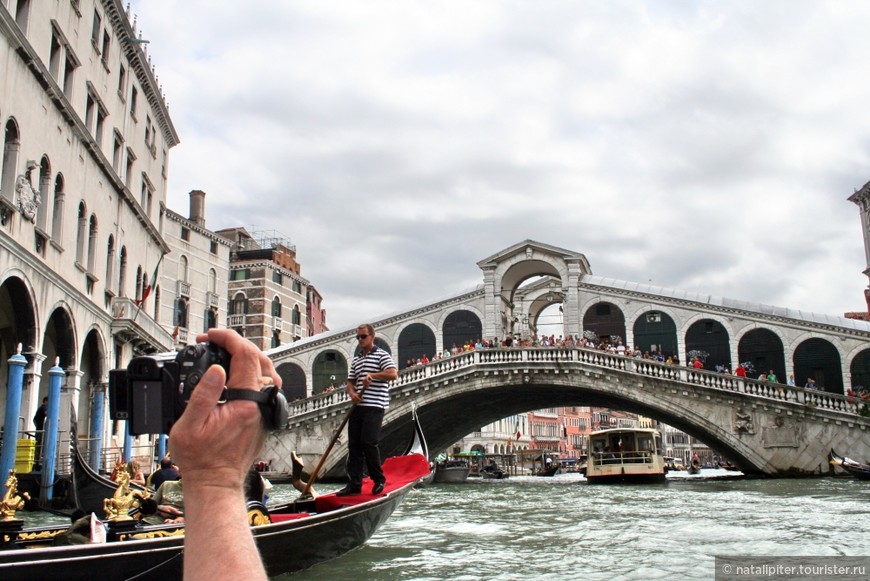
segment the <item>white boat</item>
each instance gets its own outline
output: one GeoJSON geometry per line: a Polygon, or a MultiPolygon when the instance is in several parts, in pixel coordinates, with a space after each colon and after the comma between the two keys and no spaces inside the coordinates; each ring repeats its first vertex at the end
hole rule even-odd
{"type": "Polygon", "coordinates": [[[648,483],[665,482],[666,469],[662,449],[662,441],[660,433],[653,429],[610,429],[597,431],[590,433],[590,450],[586,472],[586,478],[589,483],[648,483]]]}

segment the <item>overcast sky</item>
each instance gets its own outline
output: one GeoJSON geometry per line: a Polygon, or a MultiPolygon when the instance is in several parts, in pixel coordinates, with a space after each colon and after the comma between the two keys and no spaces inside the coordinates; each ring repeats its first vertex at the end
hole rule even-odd
{"type": "Polygon", "coordinates": [[[470,288],[483,282],[476,262],[527,238],[585,254],[594,274],[827,314],[865,309],[866,265],[858,208],[846,198],[870,179],[870,74],[870,2],[785,1],[756,2],[529,1],[277,1],[133,0],[134,10],[182,143],[170,152],[169,207],[187,216],[189,190],[206,191],[206,226],[213,230],[235,226],[281,232],[295,244],[303,275],[323,294],[331,328],[337,330],[470,288]]]}

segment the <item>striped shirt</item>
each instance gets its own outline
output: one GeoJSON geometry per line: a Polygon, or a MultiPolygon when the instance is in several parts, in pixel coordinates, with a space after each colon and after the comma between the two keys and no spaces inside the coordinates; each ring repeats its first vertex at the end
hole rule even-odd
{"type": "MultiPolygon", "coordinates": [[[[366,375],[380,372],[392,368],[396,368],[391,356],[387,351],[374,344],[372,350],[366,355],[361,353],[354,358],[350,366],[347,379],[354,384],[357,391],[361,391],[363,387],[363,379],[366,375]]],[[[363,392],[360,406],[379,407],[386,409],[389,405],[389,381],[373,379],[369,386],[363,392]]]]}

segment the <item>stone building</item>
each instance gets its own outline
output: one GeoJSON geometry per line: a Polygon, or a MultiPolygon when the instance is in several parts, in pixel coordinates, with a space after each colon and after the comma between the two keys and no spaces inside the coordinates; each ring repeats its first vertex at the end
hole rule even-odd
{"type": "MultiPolygon", "coordinates": [[[[170,248],[163,239],[169,151],[179,141],[145,47],[120,0],[76,0],[69,2],[4,1],[0,2],[0,62],[4,63],[0,85],[0,119],[4,130],[0,190],[0,359],[7,361],[20,344],[26,362],[24,383],[20,393],[7,390],[8,367],[0,366],[0,411],[5,414],[4,443],[27,437],[35,408],[48,391],[48,369],[56,365],[63,371],[59,409],[66,410],[70,402],[78,412],[78,432],[91,438],[93,457],[99,458],[100,447],[124,442],[123,426],[105,418],[108,370],[125,365],[135,354],[169,350],[174,341],[155,319],[155,278],[159,278],[159,263],[170,248]]],[[[46,425],[64,435],[68,419],[65,412],[46,425]]]]}
{"type": "Polygon", "coordinates": [[[229,307],[228,325],[262,349],[269,349],[307,337],[307,304],[309,282],[301,276],[301,266],[296,259],[296,250],[287,237],[275,232],[247,232],[243,227],[218,230],[217,234],[232,241],[234,245],[230,258],[230,279],[228,285],[229,307]]]}
{"type": "Polygon", "coordinates": [[[230,251],[233,245],[231,241],[205,228],[205,201],[206,193],[200,190],[194,190],[189,193],[190,199],[189,219],[169,209],[165,209],[164,237],[171,250],[164,260],[160,287],[155,290],[154,319],[171,333],[176,347],[194,343],[197,335],[210,328],[226,326],[230,251]]]}

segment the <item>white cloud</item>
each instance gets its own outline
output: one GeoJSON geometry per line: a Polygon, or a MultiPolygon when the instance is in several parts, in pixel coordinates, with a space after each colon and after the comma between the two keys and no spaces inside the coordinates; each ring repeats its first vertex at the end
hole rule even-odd
{"type": "Polygon", "coordinates": [[[480,283],[476,261],[528,237],[586,254],[596,274],[830,314],[862,309],[865,261],[858,210],[845,199],[867,180],[870,82],[861,74],[870,44],[864,29],[870,5],[805,1],[645,2],[418,2],[249,2],[243,6],[199,0],[139,0],[132,2],[183,143],[171,152],[170,206],[184,211],[191,188],[207,191],[207,226],[214,229],[240,225],[279,230],[293,239],[306,277],[323,293],[331,325],[340,328],[480,283]]]}

